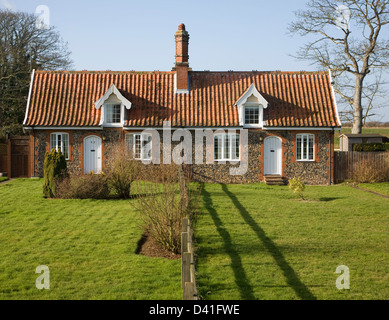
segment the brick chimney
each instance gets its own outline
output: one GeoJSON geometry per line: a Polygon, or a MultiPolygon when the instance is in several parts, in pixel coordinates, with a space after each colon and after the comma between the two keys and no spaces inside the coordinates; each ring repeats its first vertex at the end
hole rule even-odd
{"type": "Polygon", "coordinates": [[[188,60],[189,60],[188,52],[189,36],[188,32],[185,29],[185,25],[181,23],[178,27],[178,31],[175,34],[176,51],[175,60],[175,66],[172,71],[176,71],[176,93],[189,93],[189,88],[188,71],[191,71],[188,60]]]}

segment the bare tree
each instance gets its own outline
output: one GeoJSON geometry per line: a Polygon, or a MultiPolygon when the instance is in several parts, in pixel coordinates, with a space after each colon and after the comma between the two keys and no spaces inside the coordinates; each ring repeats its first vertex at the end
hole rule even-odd
{"type": "Polygon", "coordinates": [[[308,36],[310,40],[298,53],[299,59],[310,60],[324,68],[331,69],[335,82],[335,91],[352,107],[353,119],[352,133],[361,133],[364,115],[363,102],[366,96],[371,103],[365,108],[371,108],[379,90],[380,81],[366,86],[365,80],[367,76],[385,68],[389,67],[389,39],[382,39],[382,28],[389,23],[389,0],[344,0],[340,1],[326,0],[311,0],[307,5],[307,9],[296,12],[297,21],[290,24],[289,30],[302,36],[308,36]]]}
{"type": "Polygon", "coordinates": [[[14,12],[7,10],[0,10],[0,134],[8,134],[21,133],[22,123],[24,117],[30,80],[30,76],[32,69],[50,70],[69,69],[72,67],[72,63],[67,45],[61,38],[59,33],[54,27],[46,28],[37,28],[36,22],[37,18],[34,14],[19,12],[14,12]]]}

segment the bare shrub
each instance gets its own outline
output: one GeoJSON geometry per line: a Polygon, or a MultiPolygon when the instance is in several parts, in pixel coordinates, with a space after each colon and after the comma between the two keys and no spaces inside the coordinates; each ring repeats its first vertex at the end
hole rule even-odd
{"type": "Polygon", "coordinates": [[[105,199],[109,197],[110,189],[109,190],[108,180],[105,174],[97,174],[89,173],[91,174],[76,176],[72,176],[64,179],[58,184],[57,189],[57,197],[65,199],[105,199]]]}
{"type": "Polygon", "coordinates": [[[174,253],[179,253],[181,246],[182,218],[187,216],[195,219],[197,211],[201,189],[198,187],[190,186],[190,180],[183,170],[178,165],[173,164],[169,165],[148,165],[142,173],[142,180],[136,181],[136,190],[138,197],[136,205],[141,213],[142,221],[146,232],[159,244],[168,250],[174,253]]]}
{"type": "Polygon", "coordinates": [[[111,149],[109,159],[107,160],[105,172],[110,186],[115,192],[119,198],[127,199],[130,197],[131,187],[132,182],[137,179],[140,169],[140,165],[138,161],[133,158],[128,149],[123,146],[116,145],[111,149]]]}
{"type": "Polygon", "coordinates": [[[352,166],[352,180],[359,183],[371,183],[389,181],[389,153],[386,153],[381,156],[377,154],[374,156],[367,156],[356,161],[352,166]]]}

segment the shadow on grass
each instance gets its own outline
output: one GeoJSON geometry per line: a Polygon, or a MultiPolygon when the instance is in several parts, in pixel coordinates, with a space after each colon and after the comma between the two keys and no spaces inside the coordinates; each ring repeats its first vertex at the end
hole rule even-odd
{"type": "Polygon", "coordinates": [[[282,271],[287,281],[287,283],[295,292],[301,299],[306,300],[316,300],[316,298],[299,278],[296,273],[293,269],[288,263],[276,245],[271,239],[267,237],[265,232],[256,222],[245,208],[239,201],[233,193],[229,191],[227,185],[222,184],[222,189],[228,196],[232,201],[240,213],[244,220],[253,230],[264,245],[282,271]]]}
{"type": "Polygon", "coordinates": [[[235,280],[240,292],[241,298],[245,300],[253,300],[255,299],[252,288],[249,282],[245,271],[243,267],[241,259],[236,249],[234,248],[231,237],[228,231],[224,228],[223,224],[216,211],[213,207],[213,203],[210,194],[203,188],[202,193],[204,197],[205,207],[209,212],[211,216],[219,234],[223,240],[224,244],[225,251],[229,254],[231,261],[231,266],[234,272],[235,280]]]}
{"type": "Polygon", "coordinates": [[[339,197],[322,197],[318,200],[320,201],[327,202],[337,200],[342,198],[339,197]]]}

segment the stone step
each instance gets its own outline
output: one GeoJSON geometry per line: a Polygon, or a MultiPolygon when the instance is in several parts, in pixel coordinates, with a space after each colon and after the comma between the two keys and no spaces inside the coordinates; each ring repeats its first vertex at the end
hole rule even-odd
{"type": "Polygon", "coordinates": [[[267,175],[263,177],[266,184],[271,185],[284,185],[285,183],[285,182],[282,177],[283,176],[277,175],[267,175]]]}

